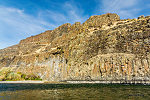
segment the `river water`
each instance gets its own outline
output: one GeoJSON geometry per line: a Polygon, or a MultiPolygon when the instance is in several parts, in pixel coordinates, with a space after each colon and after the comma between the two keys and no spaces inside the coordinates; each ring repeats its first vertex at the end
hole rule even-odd
{"type": "Polygon", "coordinates": [[[150,100],[150,86],[148,85],[130,85],[108,84],[110,85],[104,84],[0,84],[0,100],[150,100]]]}

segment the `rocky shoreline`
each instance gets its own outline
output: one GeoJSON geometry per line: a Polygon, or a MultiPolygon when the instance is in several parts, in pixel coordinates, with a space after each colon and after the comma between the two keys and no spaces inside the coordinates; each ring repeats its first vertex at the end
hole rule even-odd
{"type": "Polygon", "coordinates": [[[116,80],[118,81],[114,80],[109,81],[111,80],[97,80],[95,81],[91,80],[93,81],[78,80],[69,80],[60,82],[56,82],[42,81],[35,81],[31,80],[33,81],[0,81],[0,84],[7,83],[5,84],[10,84],[8,83],[13,84],[11,83],[16,84],[23,84],[21,83],[25,84],[23,83],[34,84],[137,84],[150,85],[150,80],[127,80],[129,81],[121,80],[116,80]]]}
{"type": "Polygon", "coordinates": [[[130,80],[126,81],[122,80],[114,81],[115,80],[110,81],[109,79],[109,81],[105,80],[101,81],[103,80],[97,81],[86,81],[82,80],[84,81],[66,81],[67,83],[76,84],[86,83],[90,83],[95,84],[93,83],[106,84],[137,84],[150,85],[150,81],[138,80],[130,80]]]}

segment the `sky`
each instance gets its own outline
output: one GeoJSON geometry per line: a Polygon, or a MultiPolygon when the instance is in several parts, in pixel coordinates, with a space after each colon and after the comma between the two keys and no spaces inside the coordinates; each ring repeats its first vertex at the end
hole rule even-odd
{"type": "Polygon", "coordinates": [[[39,34],[47,30],[52,30],[61,25],[65,23],[70,23],[72,24],[76,22],[80,22],[82,23],[87,20],[90,16],[95,15],[99,15],[107,13],[115,13],[119,15],[121,19],[134,18],[136,18],[141,15],[148,16],[150,15],[150,0],[0,0],[0,49],[2,49],[12,45],[18,44],[20,40],[27,38],[27,37],[39,34]]]}

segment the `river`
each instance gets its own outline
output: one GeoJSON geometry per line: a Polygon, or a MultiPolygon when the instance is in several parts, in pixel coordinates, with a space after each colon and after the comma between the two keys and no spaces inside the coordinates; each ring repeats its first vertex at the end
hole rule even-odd
{"type": "Polygon", "coordinates": [[[123,85],[117,84],[29,84],[25,83],[27,84],[0,84],[0,100],[150,100],[150,86],[148,85],[133,85],[121,84],[123,85]]]}

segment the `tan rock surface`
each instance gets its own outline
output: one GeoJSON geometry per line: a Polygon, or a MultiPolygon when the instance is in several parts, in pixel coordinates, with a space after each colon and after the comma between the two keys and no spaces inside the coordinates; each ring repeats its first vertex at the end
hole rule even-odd
{"type": "MultiPolygon", "coordinates": [[[[86,22],[82,24],[78,22],[72,25],[68,23],[61,26],[53,30],[47,31],[38,35],[30,37],[26,39],[20,41],[20,43],[14,46],[10,47],[0,50],[0,68],[7,67],[11,68],[15,72],[19,72],[27,74],[33,74],[39,76],[44,80],[51,81],[77,80],[123,80],[125,81],[130,80],[150,80],[150,18],[149,16],[136,19],[127,19],[121,20],[117,14],[110,14],[99,15],[90,17],[86,22]]],[[[1,74],[0,77],[4,77],[1,74]]]]}

